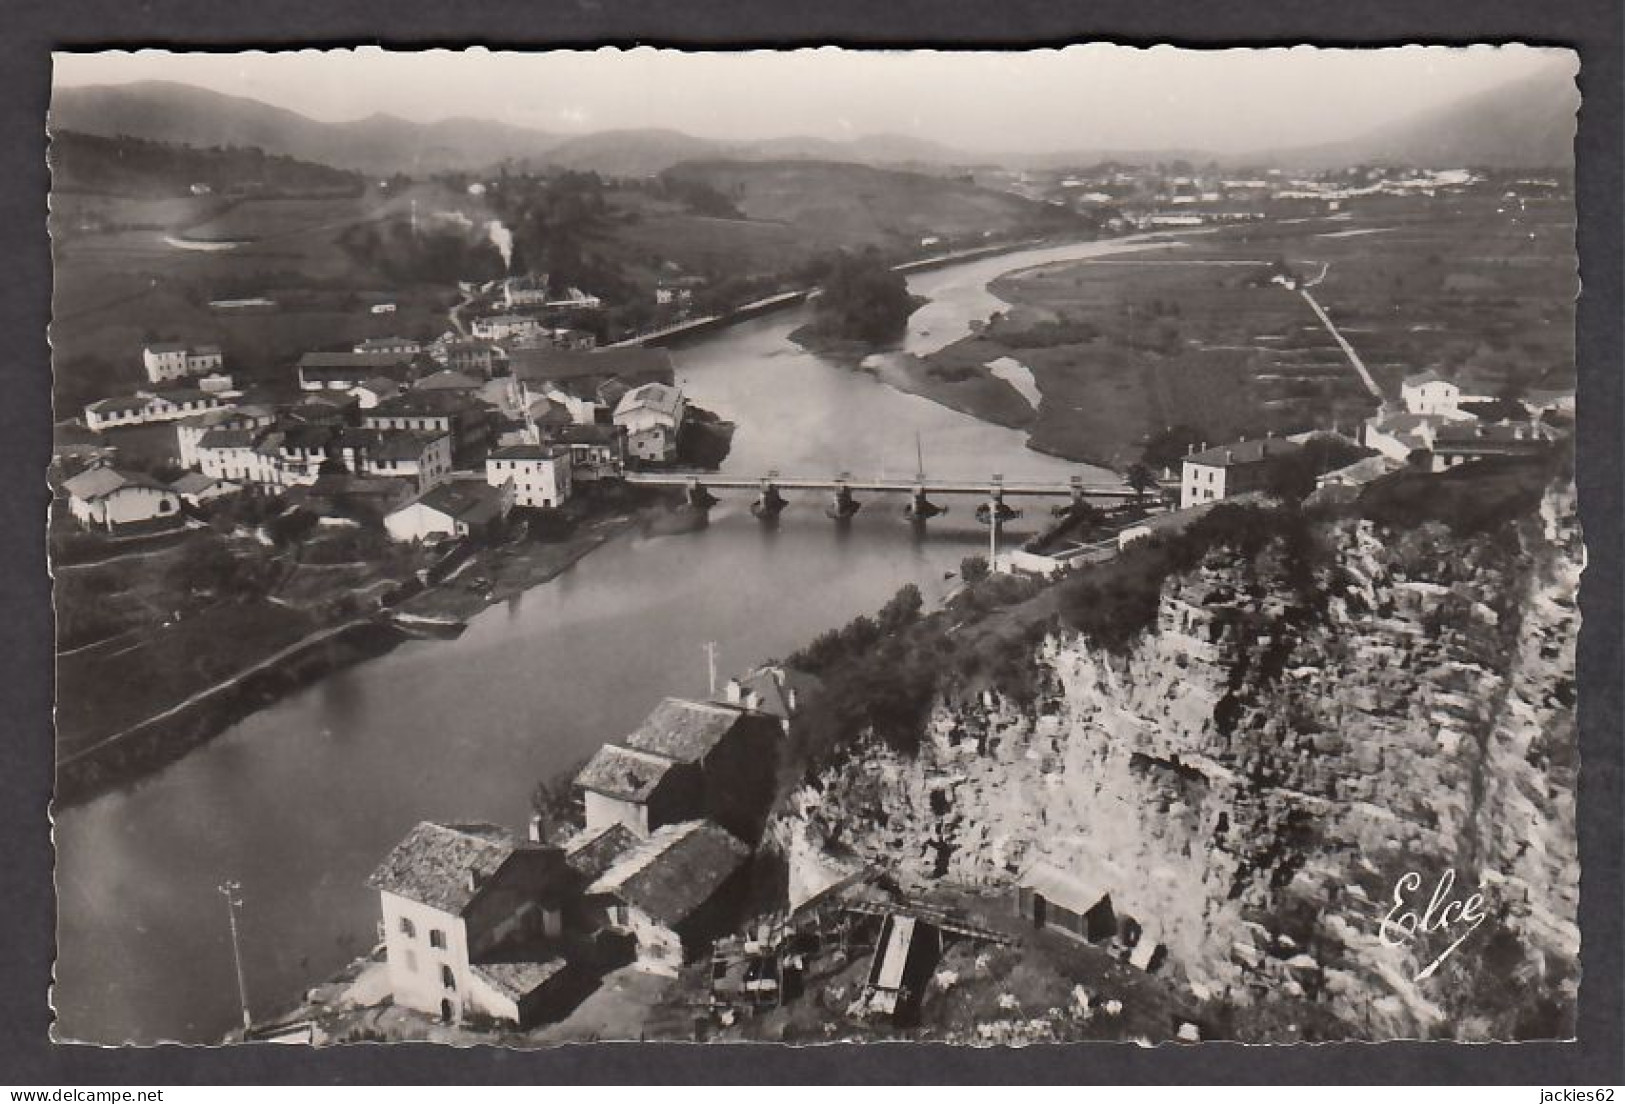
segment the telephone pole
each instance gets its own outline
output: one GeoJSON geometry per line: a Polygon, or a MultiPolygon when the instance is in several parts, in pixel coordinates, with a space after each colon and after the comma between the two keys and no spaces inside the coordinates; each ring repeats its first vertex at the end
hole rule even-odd
{"type": "Polygon", "coordinates": [[[217,886],[219,892],[225,897],[228,907],[228,921],[245,1038],[252,1025],[252,1021],[249,1008],[243,964],[241,955],[237,922],[237,910],[242,904],[240,893],[241,885],[232,879],[217,886]]]}
{"type": "Polygon", "coordinates": [[[717,643],[709,640],[704,646],[707,654],[708,668],[709,696],[714,698],[717,691],[717,674],[716,659],[717,643]]]}

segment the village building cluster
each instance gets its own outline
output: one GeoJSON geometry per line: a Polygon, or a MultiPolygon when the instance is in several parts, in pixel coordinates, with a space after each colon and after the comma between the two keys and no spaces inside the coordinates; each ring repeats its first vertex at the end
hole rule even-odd
{"type": "Polygon", "coordinates": [[[283,386],[235,389],[218,348],[170,343],[142,347],[142,367],[155,386],[89,403],[82,414],[86,430],[116,443],[116,431],[137,426],[173,428],[175,461],[183,474],[167,482],[117,466],[117,443],[85,450],[90,466],[107,474],[62,482],[70,513],[84,527],[114,534],[134,527],[180,523],[189,508],[232,494],[284,495],[298,489],[308,501],[335,500],[359,489],[385,508],[377,520],[398,541],[430,541],[496,530],[513,509],[557,510],[565,505],[579,485],[620,477],[628,466],[673,462],[688,408],[665,350],[644,348],[595,349],[590,337],[550,334],[559,340],[538,341],[516,335],[494,341],[449,334],[426,344],[399,336],[371,337],[346,350],[315,350],[297,357],[283,386]]]}

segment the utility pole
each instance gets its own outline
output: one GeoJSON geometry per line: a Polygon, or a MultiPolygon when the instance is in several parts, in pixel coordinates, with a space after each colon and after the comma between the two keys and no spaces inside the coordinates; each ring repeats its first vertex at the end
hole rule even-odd
{"type": "Polygon", "coordinates": [[[240,884],[232,879],[217,886],[219,892],[225,897],[228,907],[228,915],[231,943],[245,1036],[253,1025],[249,1008],[243,964],[241,955],[237,922],[237,910],[241,905],[240,884]]]}
{"type": "Polygon", "coordinates": [[[704,647],[707,654],[708,668],[709,696],[715,698],[717,690],[717,678],[716,657],[717,643],[713,641],[707,641],[704,647]]]}
{"type": "Polygon", "coordinates": [[[990,538],[988,563],[989,575],[996,573],[998,551],[997,538],[999,522],[1000,502],[997,498],[992,498],[990,502],[989,530],[990,538]]]}

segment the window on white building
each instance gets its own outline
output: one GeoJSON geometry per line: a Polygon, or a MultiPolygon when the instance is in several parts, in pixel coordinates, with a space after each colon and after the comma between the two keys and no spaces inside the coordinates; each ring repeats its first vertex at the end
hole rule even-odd
{"type": "Polygon", "coordinates": [[[429,933],[429,941],[432,948],[445,949],[446,945],[446,940],[445,933],[438,929],[431,929],[429,933]]]}
{"type": "Polygon", "coordinates": [[[399,920],[399,929],[401,933],[409,938],[415,937],[415,926],[412,920],[408,917],[403,916],[399,920]]]}

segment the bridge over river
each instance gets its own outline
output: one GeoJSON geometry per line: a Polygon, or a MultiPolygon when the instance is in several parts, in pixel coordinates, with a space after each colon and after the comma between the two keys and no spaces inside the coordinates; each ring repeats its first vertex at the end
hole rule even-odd
{"type": "Polygon", "coordinates": [[[986,500],[978,509],[1002,520],[1014,514],[1004,501],[1008,498],[1065,498],[1078,507],[1092,499],[1125,500],[1139,498],[1137,491],[1123,484],[1086,483],[1080,475],[1064,481],[1007,481],[995,473],[986,480],[932,479],[920,474],[912,478],[856,477],[844,472],[832,477],[784,475],[775,470],[758,477],[687,471],[627,472],[625,480],[634,485],[683,487],[691,505],[705,507],[717,502],[711,490],[748,490],[757,493],[751,512],[766,520],[777,516],[787,504],[782,491],[820,491],[830,493],[831,501],[826,513],[838,520],[849,519],[862,506],[855,497],[857,493],[906,494],[910,500],[904,511],[911,520],[924,521],[945,511],[931,501],[931,497],[972,496],[986,500]]]}

